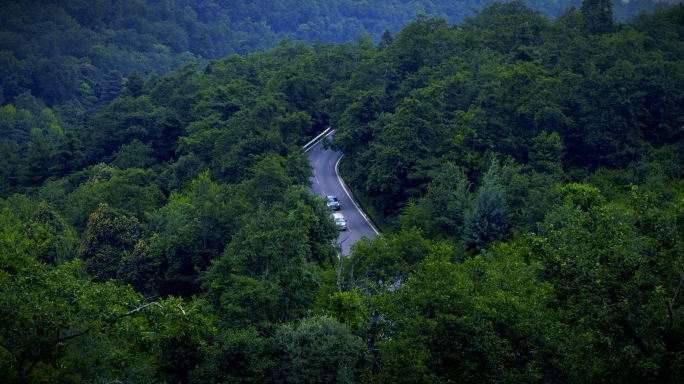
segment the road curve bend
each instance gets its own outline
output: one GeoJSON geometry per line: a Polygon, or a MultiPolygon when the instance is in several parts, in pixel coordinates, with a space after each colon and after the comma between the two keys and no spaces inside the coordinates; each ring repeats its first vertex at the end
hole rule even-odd
{"type": "Polygon", "coordinates": [[[346,218],[348,229],[340,232],[337,242],[341,245],[342,254],[349,255],[351,245],[363,237],[374,237],[379,233],[353,198],[349,190],[339,175],[338,166],[343,156],[341,152],[323,148],[323,140],[332,138],[335,130],[330,130],[315,139],[304,147],[313,168],[313,175],[310,179],[312,184],[312,191],[322,197],[329,195],[336,195],[340,201],[341,208],[339,212],[346,218]]]}

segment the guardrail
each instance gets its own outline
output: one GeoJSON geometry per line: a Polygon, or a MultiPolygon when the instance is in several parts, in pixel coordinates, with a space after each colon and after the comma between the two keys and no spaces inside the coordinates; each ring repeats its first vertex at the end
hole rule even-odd
{"type": "Polygon", "coordinates": [[[333,127],[329,127],[309,142],[302,147],[303,151],[305,152],[307,151],[314,145],[324,136],[328,135],[331,131],[333,127]]]}

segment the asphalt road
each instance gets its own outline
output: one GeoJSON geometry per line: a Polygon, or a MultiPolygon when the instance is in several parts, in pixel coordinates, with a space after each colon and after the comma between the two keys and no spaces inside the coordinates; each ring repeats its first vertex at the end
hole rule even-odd
{"type": "MultiPolygon", "coordinates": [[[[340,201],[340,212],[346,218],[348,230],[341,231],[337,241],[341,244],[342,254],[348,255],[352,244],[363,237],[374,237],[378,233],[354,200],[337,172],[337,165],[344,154],[336,151],[323,149],[322,139],[306,149],[310,161],[314,169],[314,174],[311,178],[313,192],[320,196],[335,195],[340,201]]],[[[335,131],[330,131],[326,137],[330,140],[335,131]]]]}

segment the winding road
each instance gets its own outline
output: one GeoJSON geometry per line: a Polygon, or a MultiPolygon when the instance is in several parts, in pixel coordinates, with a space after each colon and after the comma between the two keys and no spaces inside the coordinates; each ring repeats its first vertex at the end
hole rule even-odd
{"type": "Polygon", "coordinates": [[[329,195],[336,195],[340,201],[341,208],[339,212],[346,218],[348,230],[341,231],[337,241],[341,246],[343,255],[349,255],[351,245],[363,237],[374,237],[379,233],[354,200],[350,192],[339,175],[338,166],[343,154],[337,151],[323,148],[323,138],[332,139],[335,130],[330,130],[321,135],[305,146],[305,150],[313,167],[313,175],[310,179],[312,183],[312,191],[322,197],[329,195]]]}

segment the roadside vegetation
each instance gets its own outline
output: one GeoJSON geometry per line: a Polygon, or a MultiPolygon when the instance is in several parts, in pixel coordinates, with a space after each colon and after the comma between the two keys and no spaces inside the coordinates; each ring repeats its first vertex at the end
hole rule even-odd
{"type": "MultiPolygon", "coordinates": [[[[0,111],[0,374],[8,382],[264,383],[339,382],[676,383],[684,374],[684,94],[684,6],[673,6],[616,23],[609,1],[588,0],[552,19],[518,1],[492,4],[460,22],[420,15],[403,28],[341,42],[278,40],[271,48],[169,62],[170,74],[151,75],[141,68],[126,75],[101,73],[108,83],[96,94],[80,79],[75,92],[48,90],[22,73],[26,61],[3,60],[3,95],[0,111]],[[348,258],[339,259],[334,241],[339,234],[324,200],[309,193],[310,166],[300,147],[330,125],[337,129],[331,145],[345,153],[342,175],[384,227],[383,235],[355,243],[348,258]]],[[[54,77],[45,71],[45,84],[64,85],[59,76],[71,73],[77,78],[93,68],[65,56],[54,77]]],[[[18,57],[19,44],[4,57],[18,57]]]]}

